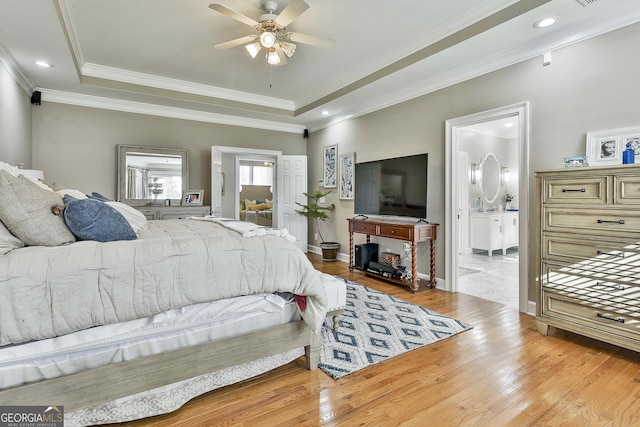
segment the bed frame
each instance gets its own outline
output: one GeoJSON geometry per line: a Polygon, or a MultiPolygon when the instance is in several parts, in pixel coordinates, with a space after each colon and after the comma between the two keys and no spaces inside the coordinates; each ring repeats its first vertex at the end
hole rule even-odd
{"type": "Polygon", "coordinates": [[[153,355],[30,384],[0,391],[0,405],[63,405],[66,412],[70,412],[173,383],[280,353],[304,346],[308,369],[312,370],[318,367],[320,348],[320,335],[312,333],[304,321],[300,320],[258,331],[206,343],[161,354],[153,355]]]}

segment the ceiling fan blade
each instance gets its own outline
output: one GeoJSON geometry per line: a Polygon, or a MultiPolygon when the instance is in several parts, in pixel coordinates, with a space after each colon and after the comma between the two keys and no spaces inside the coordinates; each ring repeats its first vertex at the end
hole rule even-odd
{"type": "Polygon", "coordinates": [[[255,27],[258,23],[258,22],[246,16],[232,10],[223,5],[216,3],[208,5],[211,9],[226,15],[238,21],[250,26],[255,27]]]}
{"type": "Polygon", "coordinates": [[[214,47],[217,49],[226,49],[231,48],[252,42],[257,39],[257,35],[248,35],[250,36],[246,36],[215,45],[214,47]]]}
{"type": "Polygon", "coordinates": [[[321,47],[332,48],[335,44],[335,40],[310,35],[292,32],[287,32],[286,36],[290,41],[311,45],[321,47]]]}
{"type": "Polygon", "coordinates": [[[280,59],[280,61],[277,65],[277,66],[281,66],[286,64],[287,62],[286,56],[284,52],[280,46],[276,44],[274,47],[280,59]]]}
{"type": "Polygon", "coordinates": [[[292,0],[282,11],[275,20],[276,23],[284,27],[285,27],[301,14],[309,8],[309,5],[302,0],[292,0]]]}

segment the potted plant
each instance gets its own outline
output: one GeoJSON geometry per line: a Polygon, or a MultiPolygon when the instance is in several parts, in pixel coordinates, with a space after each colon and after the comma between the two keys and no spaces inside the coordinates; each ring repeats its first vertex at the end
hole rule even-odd
{"type": "Polygon", "coordinates": [[[514,194],[509,192],[507,192],[504,197],[505,203],[505,210],[510,210],[511,208],[511,203],[514,199],[514,194]]]}
{"type": "Polygon", "coordinates": [[[331,191],[324,192],[320,190],[317,190],[311,193],[303,193],[309,200],[307,206],[297,202],[295,203],[302,207],[300,210],[296,210],[296,213],[314,221],[316,226],[317,231],[321,241],[320,246],[322,250],[323,257],[323,261],[335,261],[337,258],[337,253],[340,246],[339,242],[326,242],[321,234],[319,225],[320,221],[324,221],[329,218],[328,213],[335,210],[335,204],[331,204],[327,206],[321,206],[318,204],[320,199],[331,193],[331,191]]]}

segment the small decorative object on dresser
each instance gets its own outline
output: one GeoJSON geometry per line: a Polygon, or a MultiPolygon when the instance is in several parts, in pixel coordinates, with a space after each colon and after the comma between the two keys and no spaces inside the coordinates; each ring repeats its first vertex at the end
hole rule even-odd
{"type": "Polygon", "coordinates": [[[640,163],[640,127],[630,127],[628,128],[612,129],[587,133],[586,150],[586,154],[589,156],[591,165],[617,165],[623,163],[622,154],[627,146],[634,150],[634,163],[640,163]]]}
{"type": "Polygon", "coordinates": [[[564,157],[563,160],[565,169],[566,168],[583,167],[587,167],[589,166],[588,161],[588,157],[586,156],[577,156],[575,157],[564,157]]]}
{"type": "Polygon", "coordinates": [[[632,165],[614,167],[562,169],[536,173],[538,187],[539,213],[537,248],[537,319],[539,332],[547,336],[550,325],[640,352],[640,333],[638,326],[640,311],[637,296],[640,291],[640,250],[637,243],[640,238],[640,167],[632,165]]]}

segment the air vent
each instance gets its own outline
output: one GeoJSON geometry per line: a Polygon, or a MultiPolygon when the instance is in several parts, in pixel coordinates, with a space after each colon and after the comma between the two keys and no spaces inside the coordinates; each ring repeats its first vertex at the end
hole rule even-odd
{"type": "Polygon", "coordinates": [[[583,6],[585,6],[585,7],[596,3],[596,2],[600,0],[575,0],[583,6]]]}

